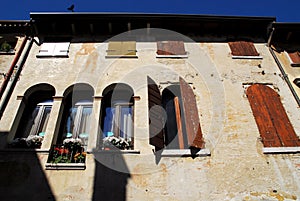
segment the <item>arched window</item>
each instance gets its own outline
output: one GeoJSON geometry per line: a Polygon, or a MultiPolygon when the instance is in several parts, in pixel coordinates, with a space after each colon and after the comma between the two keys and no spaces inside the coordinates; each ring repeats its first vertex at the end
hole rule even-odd
{"type": "Polygon", "coordinates": [[[254,84],[247,88],[246,94],[248,99],[257,125],[261,136],[264,147],[293,147],[300,146],[300,141],[294,130],[294,129],[280,100],[280,96],[270,87],[262,84],[254,84]]]}
{"type": "Polygon", "coordinates": [[[65,139],[75,139],[79,138],[82,142],[85,149],[87,146],[89,135],[91,121],[92,107],[93,96],[94,92],[91,86],[84,84],[77,84],[72,86],[67,89],[64,95],[64,108],[63,112],[62,119],[60,126],[59,136],[57,140],[57,144],[62,144],[65,139]]]}
{"type": "Polygon", "coordinates": [[[101,127],[103,142],[103,148],[108,148],[112,145],[120,149],[133,149],[133,111],[134,101],[133,97],[134,93],[131,87],[127,85],[122,83],[114,84],[107,87],[103,92],[103,98],[101,108],[101,127]]]}
{"type": "Polygon", "coordinates": [[[34,86],[27,90],[25,94],[23,99],[23,103],[25,106],[21,116],[20,122],[16,132],[15,139],[13,145],[17,147],[23,147],[40,148],[42,140],[45,134],[46,129],[52,107],[53,99],[52,97],[55,95],[55,89],[51,86],[47,84],[40,84],[34,86]]]}

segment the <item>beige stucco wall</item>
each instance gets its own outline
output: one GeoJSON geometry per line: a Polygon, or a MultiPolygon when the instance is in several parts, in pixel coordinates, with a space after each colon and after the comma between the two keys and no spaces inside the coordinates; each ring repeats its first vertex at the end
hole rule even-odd
{"type": "MultiPolygon", "coordinates": [[[[61,96],[68,87],[76,83],[88,83],[95,89],[95,96],[101,96],[103,89],[113,83],[121,82],[129,84],[134,89],[134,95],[141,98],[135,102],[134,120],[135,148],[141,154],[125,154],[105,155],[108,167],[125,170],[130,175],[121,183],[115,182],[115,188],[125,188],[124,197],[128,200],[285,200],[293,200],[300,199],[300,154],[279,154],[267,155],[262,153],[262,145],[259,139],[259,133],[244,91],[248,83],[270,83],[278,93],[297,134],[300,134],[300,116],[297,105],[268,49],[265,44],[254,44],[263,59],[231,59],[229,46],[225,43],[186,43],[185,47],[188,53],[188,57],[183,59],[174,59],[156,58],[156,44],[138,42],[137,47],[138,58],[123,58],[119,59],[105,58],[108,43],[71,43],[69,51],[69,58],[35,58],[39,50],[39,45],[34,44],[25,65],[9,104],[0,123],[0,131],[10,131],[21,101],[15,97],[22,96],[29,87],[39,83],[50,83],[56,90],[56,96],[61,96]],[[193,158],[189,157],[163,157],[156,164],[153,148],[148,142],[148,129],[147,75],[155,80],[162,89],[172,82],[178,82],[178,76],[182,77],[192,86],[196,97],[201,125],[207,149],[211,151],[211,156],[193,158]]],[[[45,170],[45,165],[47,158],[47,153],[37,153],[44,174],[48,181],[56,200],[89,200],[93,198],[94,186],[100,186],[99,191],[115,191],[111,189],[105,189],[105,180],[94,178],[95,174],[101,177],[99,155],[88,154],[85,170],[45,170]],[[95,182],[104,182],[102,185],[95,182]]],[[[48,149],[51,144],[55,124],[59,109],[60,101],[56,102],[52,110],[43,148],[48,149]]],[[[94,104],[93,118],[95,123],[99,121],[99,107],[102,101],[97,99],[94,104]]],[[[97,129],[96,125],[89,142],[89,150],[95,149],[97,129]]]]}

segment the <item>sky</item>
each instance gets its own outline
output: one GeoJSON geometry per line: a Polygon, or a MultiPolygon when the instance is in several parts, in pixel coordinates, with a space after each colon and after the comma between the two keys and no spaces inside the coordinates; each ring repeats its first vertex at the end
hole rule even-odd
{"type": "Polygon", "coordinates": [[[30,20],[30,12],[71,12],[67,8],[74,4],[74,12],[115,12],[138,13],[161,13],[184,14],[216,15],[225,16],[259,16],[276,17],[276,22],[300,22],[300,16],[299,12],[300,4],[300,0],[248,0],[2,0],[0,11],[0,20],[30,20]]]}

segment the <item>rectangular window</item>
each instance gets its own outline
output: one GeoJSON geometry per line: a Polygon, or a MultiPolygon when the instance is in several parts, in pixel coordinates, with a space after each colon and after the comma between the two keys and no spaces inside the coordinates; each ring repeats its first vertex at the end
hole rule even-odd
{"type": "Polygon", "coordinates": [[[228,43],[231,50],[232,58],[235,59],[263,59],[257,51],[253,43],[252,42],[242,41],[233,41],[235,42],[230,42],[228,43]]]}
{"type": "Polygon", "coordinates": [[[291,66],[296,67],[300,67],[300,52],[298,51],[291,51],[287,53],[289,54],[288,55],[290,60],[291,66]]]}
{"type": "Polygon", "coordinates": [[[91,120],[92,107],[92,103],[86,102],[88,103],[78,103],[73,107],[70,109],[69,114],[67,121],[65,130],[66,130],[65,138],[72,138],[76,139],[77,138],[81,139],[84,148],[86,149],[89,135],[89,131],[91,120]]]}
{"type": "Polygon", "coordinates": [[[136,42],[134,41],[110,41],[108,44],[107,56],[105,57],[110,58],[116,58],[120,57],[125,58],[137,58],[136,51],[137,53],[136,46],[136,42]]]}
{"type": "Polygon", "coordinates": [[[182,41],[158,41],[157,44],[157,58],[180,58],[187,57],[187,52],[185,51],[184,42],[182,41]]]}
{"type": "Polygon", "coordinates": [[[41,45],[41,48],[39,52],[36,56],[39,57],[68,57],[70,42],[46,42],[41,45]]]}

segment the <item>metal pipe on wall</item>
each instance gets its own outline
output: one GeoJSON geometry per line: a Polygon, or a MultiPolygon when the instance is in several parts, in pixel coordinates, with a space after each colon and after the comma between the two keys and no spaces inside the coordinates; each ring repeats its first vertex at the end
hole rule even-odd
{"type": "MultiPolygon", "coordinates": [[[[32,38],[30,39],[26,36],[26,41],[27,46],[25,50],[26,51],[21,51],[23,52],[22,57],[21,57],[21,53],[20,54],[18,57],[21,58],[16,72],[11,83],[11,84],[8,89],[7,92],[3,98],[3,99],[0,106],[0,119],[2,118],[4,111],[7,105],[15,87],[17,82],[18,81],[21,74],[21,72],[28,56],[34,41],[32,38]],[[30,40],[29,43],[27,43],[28,40],[30,40]]],[[[25,43],[23,48],[24,50],[25,45],[25,43]]],[[[16,63],[15,66],[17,63],[16,61],[16,63]]]]}

